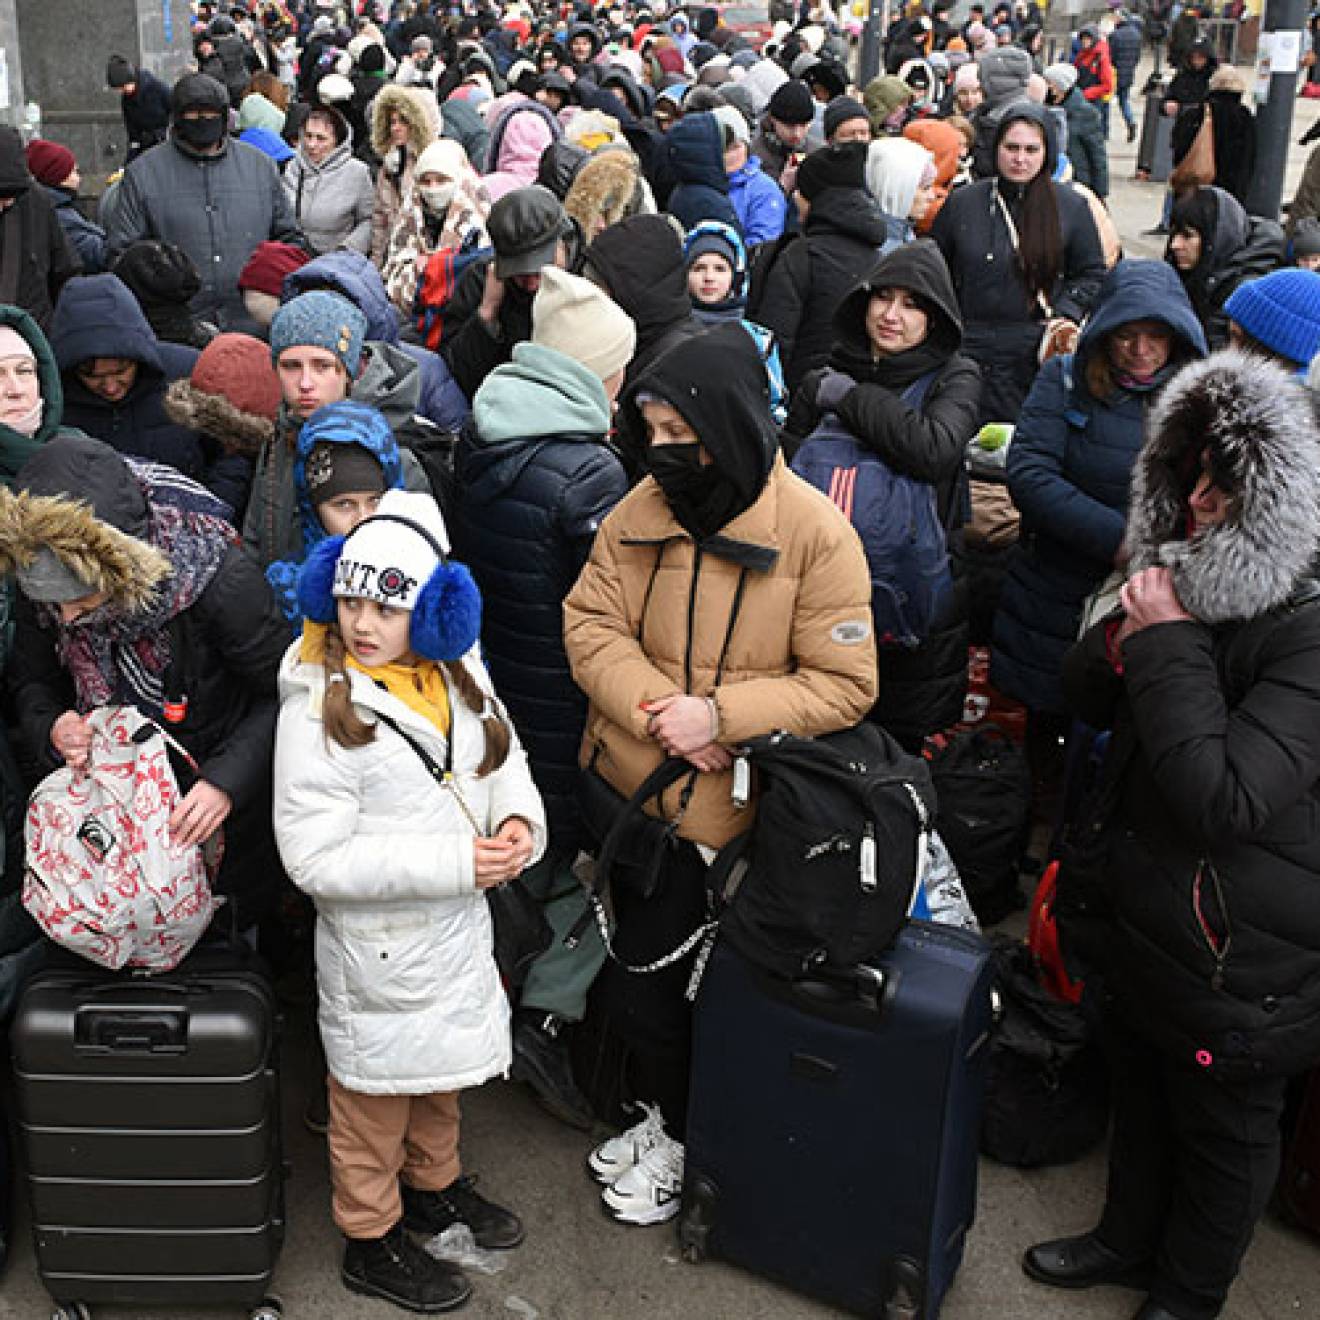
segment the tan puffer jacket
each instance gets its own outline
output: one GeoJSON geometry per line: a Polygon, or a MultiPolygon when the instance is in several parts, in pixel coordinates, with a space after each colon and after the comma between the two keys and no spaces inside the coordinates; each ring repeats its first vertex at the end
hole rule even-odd
{"type": "MultiPolygon", "coordinates": [[[[757,502],[722,529],[730,557],[703,552],[676,522],[656,482],[648,477],[619,504],[601,526],[589,561],[565,603],[565,643],[574,678],[591,700],[581,755],[620,793],[629,797],[665,755],[649,735],[642,703],[679,691],[716,699],[723,745],[780,729],[813,736],[855,725],[876,701],[877,671],[870,608],[870,579],[861,543],[847,520],[825,497],[790,472],[780,456],[757,502]]],[[[717,848],[748,826],[747,813],[735,811],[730,798],[731,774],[703,773],[680,825],[680,836],[717,848]]],[[[680,788],[663,799],[665,816],[675,817],[680,788]]]]}

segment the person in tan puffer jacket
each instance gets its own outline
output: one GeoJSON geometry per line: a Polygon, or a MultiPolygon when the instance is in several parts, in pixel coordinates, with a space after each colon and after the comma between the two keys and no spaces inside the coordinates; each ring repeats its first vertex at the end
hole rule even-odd
{"type": "Polygon", "coordinates": [[[757,346],[741,323],[728,322],[680,342],[641,375],[620,408],[621,428],[643,453],[649,475],[604,519],[586,566],[564,605],[566,651],[576,681],[590,699],[581,758],[587,774],[627,799],[668,755],[687,758],[695,772],[662,797],[661,810],[679,829],[650,893],[613,871],[616,961],[606,964],[598,989],[602,1012],[630,1046],[630,1082],[638,1099],[655,1102],[647,1132],[605,1143],[590,1160],[609,1214],[624,1223],[655,1223],[677,1211],[690,1046],[691,1010],[684,996],[693,958],[691,951],[657,974],[637,975],[623,965],[651,962],[675,950],[705,919],[705,863],[711,852],[748,826],[748,815],[731,804],[731,748],[751,737],[781,729],[814,736],[855,726],[874,703],[877,685],[868,568],[860,540],[840,510],[789,470],[778,450],[765,371],[757,346]],[[615,1168],[615,1157],[633,1137],[652,1152],[632,1169],[615,1168]]]}

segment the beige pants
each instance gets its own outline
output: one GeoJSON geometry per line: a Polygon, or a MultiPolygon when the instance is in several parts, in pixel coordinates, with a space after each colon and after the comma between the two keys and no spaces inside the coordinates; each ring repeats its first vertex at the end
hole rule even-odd
{"type": "Polygon", "coordinates": [[[411,1186],[426,1190],[444,1190],[461,1174],[458,1152],[460,1109],[457,1091],[424,1095],[369,1095],[347,1090],[332,1077],[328,1078],[329,1122],[333,1217],[340,1230],[350,1238],[377,1238],[388,1232],[402,1217],[400,1177],[411,1186]]]}

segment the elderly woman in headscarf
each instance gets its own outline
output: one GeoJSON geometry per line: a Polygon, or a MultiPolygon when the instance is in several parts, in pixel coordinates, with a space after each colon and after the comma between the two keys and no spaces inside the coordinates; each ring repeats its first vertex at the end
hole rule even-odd
{"type": "Polygon", "coordinates": [[[76,769],[86,765],[91,747],[87,713],[106,705],[128,705],[169,730],[197,764],[169,824],[176,846],[200,845],[225,825],[225,851],[215,889],[231,897],[235,929],[255,924],[278,874],[270,822],[270,755],[277,712],[276,675],[288,634],[259,566],[246,555],[217,498],[172,469],[121,456],[104,443],[74,432],[49,439],[18,472],[14,492],[0,492],[0,569],[15,573],[19,587],[13,648],[6,679],[30,760],[45,773],[63,762],[76,769]]]}
{"type": "Polygon", "coordinates": [[[433,256],[443,251],[472,251],[488,243],[485,224],[491,206],[487,193],[460,143],[443,137],[429,145],[417,159],[412,190],[402,206],[392,232],[381,274],[391,301],[406,317],[412,314],[418,282],[433,256]]]}
{"type": "Polygon", "coordinates": [[[11,485],[18,471],[62,425],[63,393],[59,369],[52,349],[34,319],[22,308],[0,305],[0,483],[11,485]]]}

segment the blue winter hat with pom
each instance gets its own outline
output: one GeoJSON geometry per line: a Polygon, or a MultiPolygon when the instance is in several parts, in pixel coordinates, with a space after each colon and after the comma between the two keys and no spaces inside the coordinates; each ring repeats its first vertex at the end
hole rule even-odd
{"type": "Polygon", "coordinates": [[[468,568],[449,559],[449,541],[442,515],[431,496],[392,489],[384,494],[376,512],[355,527],[346,537],[328,537],[315,548],[299,571],[298,602],[306,618],[325,624],[336,619],[338,597],[364,598],[411,612],[410,643],[414,653],[436,662],[460,660],[476,643],[480,630],[482,599],[468,568]]]}
{"type": "Polygon", "coordinates": [[[1305,369],[1320,350],[1320,274],[1297,268],[1286,268],[1240,285],[1223,305],[1226,315],[1261,346],[1305,369]]]}

